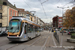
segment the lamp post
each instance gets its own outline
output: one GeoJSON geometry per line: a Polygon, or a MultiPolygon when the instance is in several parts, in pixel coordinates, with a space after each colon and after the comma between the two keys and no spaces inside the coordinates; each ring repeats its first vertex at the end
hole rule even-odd
{"type": "MultiPolygon", "coordinates": [[[[57,6],[57,8],[61,8],[62,10],[62,18],[63,16],[63,9],[68,8],[70,7],[61,7],[57,6]]],[[[64,36],[62,36],[60,45],[62,48],[63,41],[63,37],[64,36]]],[[[62,30],[62,35],[63,35],[63,29],[62,30]]],[[[62,26],[63,27],[63,23],[62,26]]]]}
{"type": "MultiPolygon", "coordinates": [[[[61,8],[62,10],[62,18],[63,16],[63,10],[66,8],[70,8],[68,7],[61,7],[57,6],[57,8],[61,8]]],[[[63,23],[62,26],[63,28],[63,23]]]]}

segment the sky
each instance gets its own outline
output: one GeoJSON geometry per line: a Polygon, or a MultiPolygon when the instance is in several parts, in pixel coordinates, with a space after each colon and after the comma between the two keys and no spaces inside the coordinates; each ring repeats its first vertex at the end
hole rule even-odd
{"type": "Polygon", "coordinates": [[[35,16],[41,18],[45,23],[49,23],[52,22],[52,18],[57,15],[61,17],[62,15],[62,11],[64,13],[67,9],[71,9],[73,4],[74,3],[69,3],[73,1],[74,0],[14,0],[16,1],[12,0],[8,0],[10,3],[14,5],[15,4],[17,8],[22,8],[26,10],[24,11],[36,11],[35,14],[35,16]],[[57,8],[57,6],[60,7],[64,7],[63,11],[61,8],[57,8]],[[43,7],[41,6],[43,5],[43,7]],[[46,1],[46,2],[45,3],[45,1],[46,1]],[[42,2],[42,5],[41,4],[42,2]],[[70,8],[67,8],[68,7],[70,8]]]}

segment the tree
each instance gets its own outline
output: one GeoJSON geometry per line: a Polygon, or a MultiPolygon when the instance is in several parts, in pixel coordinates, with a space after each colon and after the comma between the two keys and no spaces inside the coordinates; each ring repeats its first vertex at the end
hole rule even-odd
{"type": "Polygon", "coordinates": [[[70,10],[71,9],[66,10],[65,14],[65,18],[63,23],[63,27],[64,26],[68,28],[71,27],[75,27],[75,7],[74,7],[70,10]]]}

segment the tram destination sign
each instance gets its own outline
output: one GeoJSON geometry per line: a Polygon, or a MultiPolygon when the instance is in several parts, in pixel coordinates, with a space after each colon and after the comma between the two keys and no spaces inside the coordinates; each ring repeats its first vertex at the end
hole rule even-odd
{"type": "Polygon", "coordinates": [[[12,19],[14,20],[10,20],[13,21],[20,21],[17,19],[12,19]]]}

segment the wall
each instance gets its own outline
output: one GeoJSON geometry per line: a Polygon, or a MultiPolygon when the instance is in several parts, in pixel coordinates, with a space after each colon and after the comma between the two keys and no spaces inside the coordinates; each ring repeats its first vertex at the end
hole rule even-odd
{"type": "Polygon", "coordinates": [[[63,23],[62,18],[63,17],[59,17],[58,26],[58,27],[62,27],[62,21],[63,23]]]}
{"type": "Polygon", "coordinates": [[[9,8],[9,21],[12,17],[13,16],[18,16],[18,11],[12,8],[9,8]],[[11,12],[12,10],[12,14],[11,12]]]}
{"type": "Polygon", "coordinates": [[[0,18],[0,23],[2,23],[2,27],[5,27],[9,25],[9,21],[12,17],[12,16],[17,16],[18,15],[18,11],[8,6],[2,5],[2,21],[0,18]],[[11,17],[10,15],[10,11],[12,10],[12,15],[11,17]],[[15,15],[14,14],[15,12],[15,15]]]}
{"type": "Polygon", "coordinates": [[[7,23],[8,21],[7,19],[8,15],[7,17],[8,13],[8,10],[7,12],[8,8],[8,7],[3,5],[2,8],[2,27],[6,27],[8,25],[7,23]]]}
{"type": "Polygon", "coordinates": [[[58,16],[55,16],[53,19],[53,27],[58,27],[58,16]]]}

